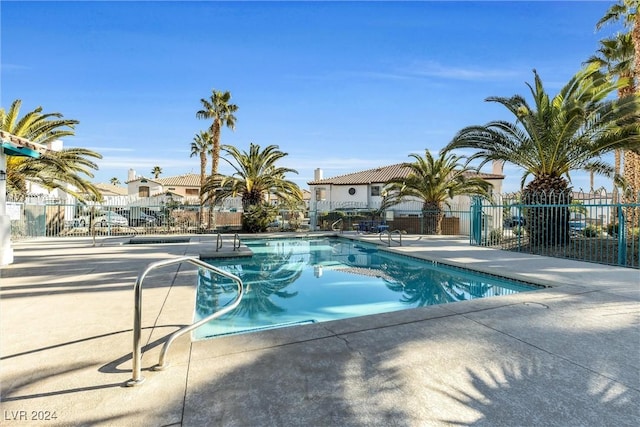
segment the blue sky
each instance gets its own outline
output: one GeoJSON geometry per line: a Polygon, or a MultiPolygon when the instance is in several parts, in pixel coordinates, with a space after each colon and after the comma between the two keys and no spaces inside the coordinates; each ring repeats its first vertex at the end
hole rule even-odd
{"type": "MultiPolygon", "coordinates": [[[[412,160],[407,156],[429,149],[437,153],[462,127],[510,117],[504,108],[483,101],[487,96],[529,95],[525,82],[532,82],[535,67],[549,92],[555,93],[597,49],[599,40],[619,29],[613,26],[596,33],[595,24],[613,2],[272,2],[1,2],[0,102],[7,109],[13,100],[22,99],[24,113],[40,105],[48,112],[58,112],[80,121],[75,136],[64,139],[65,147],[87,147],[103,154],[94,182],[108,182],[113,176],[125,183],[129,167],[148,177],[156,164],[162,168],[164,177],[199,171],[199,160],[189,154],[194,135],[209,126],[209,121],[195,119],[202,97],[209,97],[212,89],[228,90],[238,107],[236,131],[223,130],[222,142],[247,150],[250,142],[264,146],[275,144],[290,155],[281,163],[300,172],[289,177],[304,188],[318,166],[326,177],[412,160]]],[[[507,163],[505,190],[517,191],[522,171],[507,163]]],[[[572,175],[574,188],[589,188],[586,174],[572,175]]],[[[611,186],[601,177],[595,184],[611,186]]],[[[231,172],[221,161],[221,173],[231,172]]]]}

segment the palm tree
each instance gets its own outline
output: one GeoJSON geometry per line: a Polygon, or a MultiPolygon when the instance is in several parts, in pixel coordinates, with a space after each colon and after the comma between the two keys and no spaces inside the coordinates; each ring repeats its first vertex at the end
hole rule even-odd
{"type": "MultiPolygon", "coordinates": [[[[606,24],[617,22],[622,22],[625,27],[630,29],[631,38],[634,50],[634,58],[632,67],[634,77],[640,76],[640,14],[638,10],[639,5],[637,0],[620,0],[610,7],[602,18],[596,23],[596,29],[600,29],[606,24]]],[[[634,152],[629,150],[624,152],[624,174],[626,181],[631,185],[631,190],[632,198],[635,199],[640,189],[640,154],[634,152]]]]}
{"type": "MultiPolygon", "coordinates": [[[[206,178],[206,174],[207,154],[210,150],[212,144],[210,132],[204,131],[200,131],[200,133],[195,135],[192,143],[191,144],[191,152],[190,157],[199,156],[200,160],[200,187],[203,188],[206,178]]],[[[200,222],[202,225],[203,217],[203,196],[200,192],[200,199],[199,203],[200,205],[199,212],[200,222]]]]}
{"type": "Polygon", "coordinates": [[[154,177],[156,179],[162,174],[162,170],[160,166],[154,166],[151,171],[151,173],[154,177]]]}
{"type": "Polygon", "coordinates": [[[233,113],[237,112],[238,106],[230,103],[231,95],[229,91],[224,92],[213,89],[209,99],[204,98],[200,100],[204,108],[196,113],[196,118],[212,120],[212,124],[210,130],[212,138],[211,153],[212,157],[211,176],[218,174],[219,161],[221,147],[220,140],[221,129],[224,125],[234,131],[236,119],[233,113]]]}
{"type": "Polygon", "coordinates": [[[425,149],[425,157],[415,154],[410,154],[416,161],[409,163],[403,163],[403,167],[410,169],[409,175],[405,178],[395,178],[388,181],[388,185],[385,189],[386,195],[383,200],[381,209],[385,209],[396,204],[403,202],[407,198],[416,198],[422,200],[423,204],[422,210],[425,223],[425,234],[440,234],[444,207],[449,205],[449,201],[455,196],[464,194],[488,197],[491,186],[488,182],[478,177],[468,176],[472,169],[461,163],[462,158],[446,151],[441,151],[438,158],[434,158],[429,151],[425,149]]]}
{"type": "Polygon", "coordinates": [[[284,178],[286,173],[298,173],[293,169],[275,166],[277,162],[288,154],[280,151],[278,145],[271,145],[262,150],[259,145],[251,143],[248,152],[241,151],[230,145],[225,145],[221,147],[232,159],[223,158],[235,171],[232,175],[224,176],[218,174],[209,176],[201,191],[206,197],[205,201],[218,202],[231,197],[241,195],[245,221],[252,209],[257,209],[266,205],[266,201],[269,194],[275,194],[280,200],[302,200],[302,193],[298,185],[284,178]]]}
{"type": "MultiPolygon", "coordinates": [[[[639,4],[638,0],[619,0],[609,8],[605,14],[596,24],[596,29],[601,29],[604,25],[621,21],[625,28],[630,29],[631,38],[634,50],[633,75],[636,79],[640,74],[640,17],[639,4]]],[[[624,150],[623,173],[625,180],[629,186],[623,195],[626,203],[640,202],[640,154],[638,151],[624,150]]],[[[639,209],[626,208],[626,220],[629,225],[632,226],[637,225],[640,214],[639,209]]],[[[628,227],[628,231],[631,232],[631,227],[628,227]]]]}
{"type": "Polygon", "coordinates": [[[116,177],[112,177],[110,180],[110,183],[115,186],[121,184],[120,180],[116,177]]]}
{"type": "Polygon", "coordinates": [[[535,82],[533,86],[527,84],[535,103],[533,109],[523,96],[515,95],[509,98],[499,97],[488,97],[486,101],[499,103],[515,116],[515,121],[493,121],[483,126],[472,126],[461,129],[445,149],[461,149],[470,148],[478,150],[469,160],[482,159],[481,165],[494,160],[510,162],[522,168],[523,202],[528,205],[565,205],[565,208],[532,208],[527,210],[529,234],[532,244],[552,245],[569,241],[569,217],[566,205],[570,204],[569,173],[575,170],[592,171],[613,178],[613,168],[599,157],[616,149],[640,149],[640,137],[638,121],[638,96],[630,95],[611,100],[607,95],[626,84],[623,79],[615,82],[600,72],[598,64],[592,64],[577,72],[553,99],[545,90],[540,77],[534,70],[535,82]],[[534,178],[525,186],[526,180],[530,175],[534,178]]]}
{"type": "MultiPolygon", "coordinates": [[[[614,37],[606,39],[600,41],[600,47],[595,55],[591,56],[585,63],[588,64],[596,64],[607,72],[611,76],[625,82],[618,90],[618,96],[623,97],[627,95],[632,94],[636,91],[634,77],[634,50],[633,41],[630,33],[620,33],[614,37]]],[[[620,175],[621,169],[621,150],[614,150],[614,171],[615,175],[620,175]]],[[[614,199],[613,202],[617,203],[617,187],[615,179],[614,182],[613,195],[614,199]]],[[[594,173],[590,172],[592,182],[591,187],[591,191],[593,191],[593,179],[594,173]]]]}
{"type": "MultiPolygon", "coordinates": [[[[93,171],[99,168],[90,158],[99,159],[103,157],[98,153],[84,148],[72,148],[56,151],[47,151],[37,158],[9,156],[7,160],[7,192],[18,196],[26,193],[26,181],[36,183],[48,189],[59,188],[81,200],[88,199],[101,199],[101,194],[95,186],[84,177],[93,178],[93,171]]],[[[21,100],[15,100],[9,109],[0,108],[0,129],[16,136],[25,138],[33,142],[46,145],[62,137],[74,135],[74,127],[80,122],[70,119],[64,119],[61,113],[42,113],[42,106],[37,108],[20,117],[21,100]]]]}

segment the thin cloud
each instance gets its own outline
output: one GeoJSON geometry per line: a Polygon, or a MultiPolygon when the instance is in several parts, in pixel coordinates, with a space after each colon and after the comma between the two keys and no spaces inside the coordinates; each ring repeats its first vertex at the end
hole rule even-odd
{"type": "Polygon", "coordinates": [[[433,61],[421,61],[406,66],[387,70],[378,70],[336,71],[324,74],[304,75],[288,75],[288,78],[304,80],[311,80],[326,81],[330,80],[359,79],[365,78],[369,79],[388,80],[421,80],[427,78],[435,78],[445,80],[486,81],[493,81],[522,76],[522,72],[512,69],[454,66],[446,65],[433,61]]]}
{"type": "Polygon", "coordinates": [[[31,69],[31,67],[24,65],[18,64],[14,64],[0,63],[0,70],[5,71],[23,70],[27,70],[31,69]]]}
{"type": "Polygon", "coordinates": [[[402,71],[411,76],[432,77],[454,80],[476,81],[499,80],[507,78],[512,78],[521,74],[514,70],[498,68],[464,67],[444,65],[434,61],[427,61],[425,62],[419,62],[414,64],[402,71]]]}

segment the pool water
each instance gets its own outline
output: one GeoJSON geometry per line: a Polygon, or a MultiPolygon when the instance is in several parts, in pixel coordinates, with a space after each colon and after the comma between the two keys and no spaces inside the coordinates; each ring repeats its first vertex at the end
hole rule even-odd
{"type": "MultiPolygon", "coordinates": [[[[236,309],[194,331],[194,339],[200,339],[294,325],[319,322],[494,296],[498,296],[539,289],[532,285],[386,252],[373,245],[341,238],[321,238],[257,239],[243,241],[255,254],[251,257],[205,260],[211,264],[242,278],[246,291],[244,298],[236,309]]],[[[220,309],[233,300],[236,294],[236,285],[228,279],[200,270],[195,313],[196,321],[220,309]]]]}

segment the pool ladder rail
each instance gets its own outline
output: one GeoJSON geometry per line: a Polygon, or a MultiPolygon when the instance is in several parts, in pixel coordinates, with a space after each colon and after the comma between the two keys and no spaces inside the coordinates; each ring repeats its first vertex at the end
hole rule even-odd
{"type": "Polygon", "coordinates": [[[236,297],[233,301],[220,310],[190,325],[184,327],[171,334],[163,345],[160,355],[158,364],[151,369],[156,370],[162,370],[167,367],[166,356],[169,348],[175,339],[223,315],[236,308],[244,295],[244,286],[240,278],[236,276],[206,263],[195,257],[184,256],[155,262],[148,265],[146,269],[138,277],[134,286],[134,312],[133,335],[133,350],[132,354],[133,370],[132,378],[124,384],[129,387],[139,385],[144,382],[144,378],[141,374],[141,359],[142,355],[141,336],[142,292],[142,287],[145,277],[154,269],[170,265],[186,262],[190,263],[232,280],[236,283],[238,290],[236,297]]]}
{"type": "Polygon", "coordinates": [[[402,232],[398,229],[391,231],[385,230],[379,233],[379,237],[380,241],[384,242],[382,238],[383,234],[387,234],[387,244],[390,248],[393,242],[394,243],[398,243],[399,246],[402,246],[402,232]],[[399,235],[399,240],[394,240],[391,236],[395,234],[399,235]]]}
{"type": "MultiPolygon", "coordinates": [[[[233,246],[233,251],[239,250],[241,245],[241,241],[238,233],[235,233],[234,237],[233,246]]],[[[222,235],[218,231],[217,235],[216,246],[216,252],[217,252],[222,248],[223,244],[222,235]]]]}
{"type": "Polygon", "coordinates": [[[331,225],[331,227],[332,231],[337,232],[343,232],[343,219],[341,218],[337,219],[339,220],[334,221],[331,225]]]}

